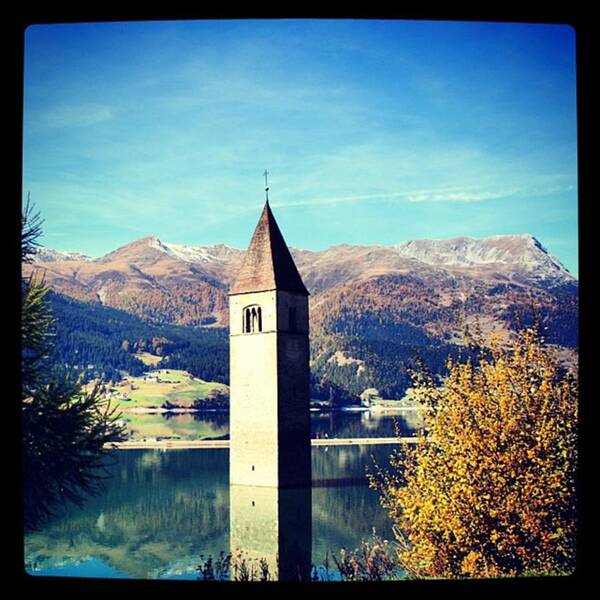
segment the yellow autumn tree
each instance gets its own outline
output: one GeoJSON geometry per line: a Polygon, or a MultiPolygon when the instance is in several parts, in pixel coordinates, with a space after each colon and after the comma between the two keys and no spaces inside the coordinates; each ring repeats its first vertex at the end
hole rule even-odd
{"type": "Polygon", "coordinates": [[[414,577],[452,578],[491,577],[571,573],[575,566],[576,501],[575,486],[578,384],[576,373],[562,368],[549,348],[545,346],[534,329],[519,332],[509,349],[494,341],[488,354],[475,365],[471,362],[448,362],[449,375],[440,388],[431,377],[421,376],[414,389],[416,398],[425,405],[427,427],[415,445],[404,447],[390,456],[390,469],[371,477],[371,484],[381,492],[382,503],[391,516],[397,545],[397,558],[401,568],[414,577]]]}

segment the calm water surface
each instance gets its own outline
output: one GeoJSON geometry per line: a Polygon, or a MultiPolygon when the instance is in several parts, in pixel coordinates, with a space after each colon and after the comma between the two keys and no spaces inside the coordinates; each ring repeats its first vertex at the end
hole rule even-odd
{"type": "MultiPolygon", "coordinates": [[[[123,450],[117,452],[105,493],[95,498],[89,498],[83,508],[71,508],[58,515],[43,530],[25,535],[26,570],[31,574],[94,577],[195,579],[201,558],[230,552],[230,493],[228,475],[229,450],[225,449],[161,450],[123,450]]],[[[365,470],[375,459],[384,466],[394,446],[389,445],[369,446],[312,447],[312,563],[321,564],[328,550],[338,553],[341,548],[355,549],[374,529],[387,540],[392,537],[387,515],[380,505],[378,494],[366,485],[365,470]]],[[[332,437],[394,436],[393,418],[372,419],[360,414],[330,413],[313,415],[313,437],[326,433],[332,437]]],[[[410,434],[410,418],[399,423],[404,433],[410,434]]]]}
{"type": "MultiPolygon", "coordinates": [[[[402,435],[408,435],[421,425],[419,411],[409,410],[392,413],[376,413],[368,411],[358,411],[354,412],[337,410],[326,412],[311,412],[311,434],[313,438],[322,437],[350,438],[359,437],[394,437],[398,425],[402,435]]],[[[229,434],[229,413],[210,412],[181,414],[174,413],[152,414],[124,414],[122,418],[132,439],[141,439],[145,437],[174,436],[183,439],[198,439],[223,437],[229,434]]]]}

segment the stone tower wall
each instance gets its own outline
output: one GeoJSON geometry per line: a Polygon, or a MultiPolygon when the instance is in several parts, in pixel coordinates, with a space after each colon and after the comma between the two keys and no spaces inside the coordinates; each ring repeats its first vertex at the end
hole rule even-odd
{"type": "Polygon", "coordinates": [[[310,422],[308,389],[309,383],[308,306],[307,296],[278,291],[267,291],[230,296],[230,374],[231,393],[230,406],[230,481],[231,485],[284,486],[310,485],[310,422]],[[262,332],[243,333],[243,309],[251,305],[260,305],[262,313],[262,332]]]}
{"type": "Polygon", "coordinates": [[[277,414],[278,410],[277,369],[276,293],[272,291],[230,296],[230,440],[230,484],[266,486],[278,486],[278,443],[277,414]],[[242,333],[243,307],[254,304],[261,306],[263,323],[262,332],[254,333],[242,333]]]}
{"type": "Polygon", "coordinates": [[[309,377],[308,297],[278,291],[278,361],[279,443],[280,485],[284,487],[297,486],[311,486],[310,468],[310,432],[309,377]],[[295,321],[290,329],[290,308],[294,311],[295,321]]]}

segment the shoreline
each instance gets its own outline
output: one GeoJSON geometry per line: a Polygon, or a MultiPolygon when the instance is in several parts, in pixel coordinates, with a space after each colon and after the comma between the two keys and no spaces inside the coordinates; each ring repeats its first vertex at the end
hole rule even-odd
{"type": "MultiPolygon", "coordinates": [[[[168,413],[179,414],[223,413],[230,413],[230,408],[204,408],[200,409],[188,408],[165,408],[161,407],[155,408],[138,407],[128,408],[123,408],[117,407],[118,411],[123,414],[164,414],[168,413]]],[[[371,412],[376,413],[423,410],[421,406],[406,406],[392,407],[376,405],[371,407],[362,407],[351,405],[346,406],[332,407],[313,407],[309,409],[311,413],[336,412],[371,412]]]]}
{"type": "MultiPolygon", "coordinates": [[[[230,445],[230,440],[151,440],[147,441],[127,441],[114,443],[105,445],[105,447],[119,450],[162,449],[160,450],[175,449],[228,449],[230,445]]],[[[370,438],[311,438],[311,446],[316,447],[323,446],[327,447],[331,446],[352,445],[393,445],[407,443],[411,444],[417,441],[416,437],[385,438],[381,437],[372,437],[370,438]]]]}
{"type": "Polygon", "coordinates": [[[179,408],[155,408],[135,407],[133,408],[117,408],[118,411],[123,414],[163,414],[167,413],[184,414],[207,413],[229,413],[229,409],[201,409],[179,408]]]}

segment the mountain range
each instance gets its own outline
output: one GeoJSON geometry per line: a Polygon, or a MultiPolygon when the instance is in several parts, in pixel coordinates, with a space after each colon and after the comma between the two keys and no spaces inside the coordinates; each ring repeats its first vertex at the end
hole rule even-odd
{"type": "MultiPolygon", "coordinates": [[[[493,330],[505,339],[520,324],[528,325],[535,316],[542,322],[547,341],[557,346],[565,359],[572,361],[578,345],[578,281],[536,238],[528,234],[495,236],[479,239],[461,237],[448,240],[414,240],[390,246],[337,245],[320,251],[289,248],[310,295],[312,369],[331,382],[356,390],[373,383],[391,391],[398,368],[405,373],[409,355],[444,356],[463,345],[464,327],[476,324],[486,336],[493,330]]],[[[23,265],[24,272],[43,268],[47,285],[54,291],[79,300],[124,310],[149,322],[197,327],[228,327],[228,290],[241,264],[245,251],[222,245],[188,246],[161,241],[154,235],[136,240],[100,257],[41,248],[32,265],[23,265]]]]}

